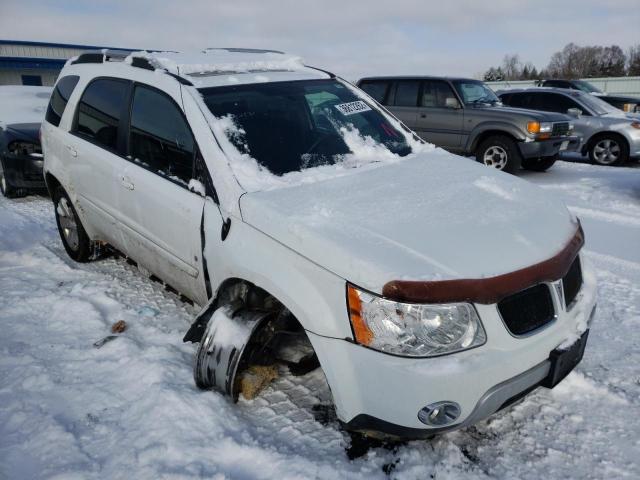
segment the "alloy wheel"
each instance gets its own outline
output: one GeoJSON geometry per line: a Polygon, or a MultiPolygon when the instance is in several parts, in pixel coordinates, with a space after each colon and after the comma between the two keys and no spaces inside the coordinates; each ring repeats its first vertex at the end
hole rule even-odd
{"type": "Polygon", "coordinates": [[[483,159],[484,164],[488,166],[493,167],[499,170],[503,170],[507,164],[508,159],[508,155],[505,149],[500,146],[495,145],[490,147],[486,150],[484,154],[483,159]]]}
{"type": "Polygon", "coordinates": [[[73,210],[72,209],[67,198],[63,197],[59,200],[56,210],[59,220],[61,229],[67,244],[73,251],[77,251],[79,247],[78,227],[73,210]]]}
{"type": "Polygon", "coordinates": [[[614,163],[619,159],[621,152],[620,146],[615,140],[609,139],[603,139],[597,143],[594,147],[593,154],[594,158],[598,163],[607,165],[614,163]]]}

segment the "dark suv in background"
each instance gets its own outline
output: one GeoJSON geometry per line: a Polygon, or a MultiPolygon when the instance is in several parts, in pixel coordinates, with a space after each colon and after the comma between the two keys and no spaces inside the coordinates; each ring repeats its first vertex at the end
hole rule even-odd
{"type": "Polygon", "coordinates": [[[417,77],[369,77],[359,80],[358,86],[381,104],[385,106],[407,126],[427,141],[455,153],[475,156],[476,160],[492,167],[512,173],[521,167],[532,170],[543,171],[552,166],[561,150],[576,150],[579,145],[578,137],[572,136],[572,126],[570,117],[560,114],[524,110],[504,107],[493,91],[481,81],[461,78],[417,77]]]}

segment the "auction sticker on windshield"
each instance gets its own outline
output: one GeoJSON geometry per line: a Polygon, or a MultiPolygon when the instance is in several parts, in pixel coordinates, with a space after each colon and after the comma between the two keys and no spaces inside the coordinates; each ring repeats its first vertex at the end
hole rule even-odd
{"type": "Polygon", "coordinates": [[[334,105],[342,114],[346,116],[372,110],[365,102],[359,100],[352,102],[345,103],[334,105]]]}

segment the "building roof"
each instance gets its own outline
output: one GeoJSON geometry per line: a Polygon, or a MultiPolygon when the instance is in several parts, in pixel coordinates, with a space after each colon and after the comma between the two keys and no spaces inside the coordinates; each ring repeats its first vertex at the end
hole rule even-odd
{"type": "Polygon", "coordinates": [[[138,48],[110,47],[91,45],[85,45],[43,42],[17,40],[4,40],[0,39],[0,45],[16,45],[38,47],[63,48],[80,49],[92,50],[97,49],[126,50],[142,50],[138,48]]]}

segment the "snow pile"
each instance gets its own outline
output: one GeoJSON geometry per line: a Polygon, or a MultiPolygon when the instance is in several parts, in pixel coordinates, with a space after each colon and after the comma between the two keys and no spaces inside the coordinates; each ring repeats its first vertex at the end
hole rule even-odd
{"type": "Polygon", "coordinates": [[[13,124],[26,123],[41,123],[44,119],[47,107],[53,87],[16,86],[0,86],[0,126],[13,124]]]}
{"type": "Polygon", "coordinates": [[[162,68],[174,74],[187,75],[210,73],[243,73],[259,71],[296,71],[305,69],[302,58],[296,56],[273,52],[239,51],[231,51],[223,49],[208,49],[203,51],[180,53],[176,52],[133,52],[124,60],[129,64],[134,57],[146,58],[155,68],[162,68]]]}

